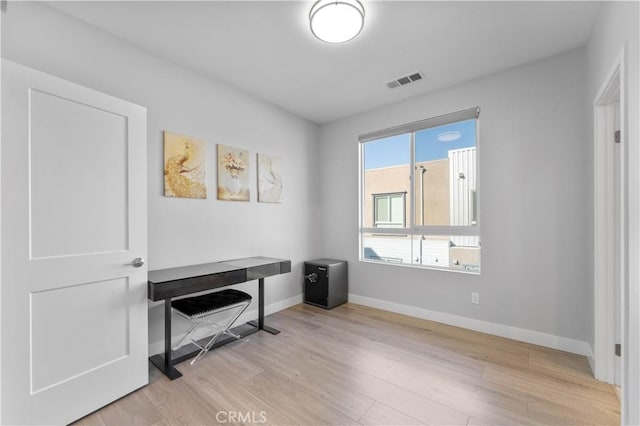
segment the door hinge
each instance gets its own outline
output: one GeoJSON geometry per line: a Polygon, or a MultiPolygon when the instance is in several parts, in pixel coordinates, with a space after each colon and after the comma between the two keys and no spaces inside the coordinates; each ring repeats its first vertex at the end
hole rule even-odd
{"type": "Polygon", "coordinates": [[[615,354],[616,356],[621,357],[621,344],[617,343],[619,344],[615,344],[615,354]]]}
{"type": "Polygon", "coordinates": [[[621,134],[620,130],[616,130],[614,133],[614,142],[616,143],[620,143],[621,141],[621,134]]]}

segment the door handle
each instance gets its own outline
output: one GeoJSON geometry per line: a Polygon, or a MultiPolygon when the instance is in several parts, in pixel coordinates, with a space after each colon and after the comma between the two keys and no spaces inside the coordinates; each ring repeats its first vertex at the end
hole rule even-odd
{"type": "Polygon", "coordinates": [[[137,268],[138,268],[142,267],[145,263],[145,261],[143,258],[137,257],[139,258],[135,258],[131,263],[126,264],[126,266],[133,266],[137,268]]]}

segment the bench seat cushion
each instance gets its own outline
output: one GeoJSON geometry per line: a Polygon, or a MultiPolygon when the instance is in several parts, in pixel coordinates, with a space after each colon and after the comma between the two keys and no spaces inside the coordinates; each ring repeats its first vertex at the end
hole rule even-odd
{"type": "Polygon", "coordinates": [[[227,289],[218,292],[187,298],[176,300],[171,302],[172,308],[181,312],[188,317],[198,316],[240,303],[251,301],[251,296],[244,292],[232,289],[227,289]]]}

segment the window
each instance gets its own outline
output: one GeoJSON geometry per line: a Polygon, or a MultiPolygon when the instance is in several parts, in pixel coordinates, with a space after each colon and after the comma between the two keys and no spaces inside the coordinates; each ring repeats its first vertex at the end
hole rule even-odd
{"type": "Polygon", "coordinates": [[[360,212],[360,259],[366,261],[383,262],[422,267],[440,268],[480,273],[480,252],[477,163],[478,144],[477,134],[479,107],[450,114],[371,133],[360,137],[361,160],[360,212]]]}
{"type": "Polygon", "coordinates": [[[374,227],[403,228],[405,227],[405,193],[395,193],[391,194],[373,194],[374,227]]]}

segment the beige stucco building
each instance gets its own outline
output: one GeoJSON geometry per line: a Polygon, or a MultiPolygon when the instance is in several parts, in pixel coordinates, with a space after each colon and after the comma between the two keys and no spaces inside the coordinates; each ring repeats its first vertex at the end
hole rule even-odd
{"type": "MultiPolygon", "coordinates": [[[[416,207],[415,216],[416,224],[435,225],[450,225],[449,208],[449,159],[443,159],[426,162],[417,163],[415,175],[416,207]],[[423,173],[421,167],[427,170],[423,173]],[[422,197],[422,203],[418,202],[422,197]],[[424,196],[420,196],[421,192],[424,196]]],[[[409,192],[411,186],[409,164],[373,169],[365,172],[363,223],[363,227],[374,227],[374,195],[383,194],[397,194],[402,193],[406,194],[404,210],[405,214],[405,224],[409,222],[410,201],[409,192]]]]}
{"type": "MultiPolygon", "coordinates": [[[[455,151],[450,151],[449,158],[416,163],[414,188],[415,200],[414,223],[418,226],[450,226],[475,224],[476,201],[475,192],[475,148],[456,151],[474,154],[459,162],[455,151]]],[[[364,257],[391,262],[419,264],[465,270],[477,270],[480,265],[479,237],[388,235],[371,234],[363,239],[364,257]]],[[[409,164],[365,170],[364,175],[362,209],[362,226],[366,228],[386,227],[401,228],[410,226],[411,196],[409,192],[411,188],[411,173],[409,164]]]]}

